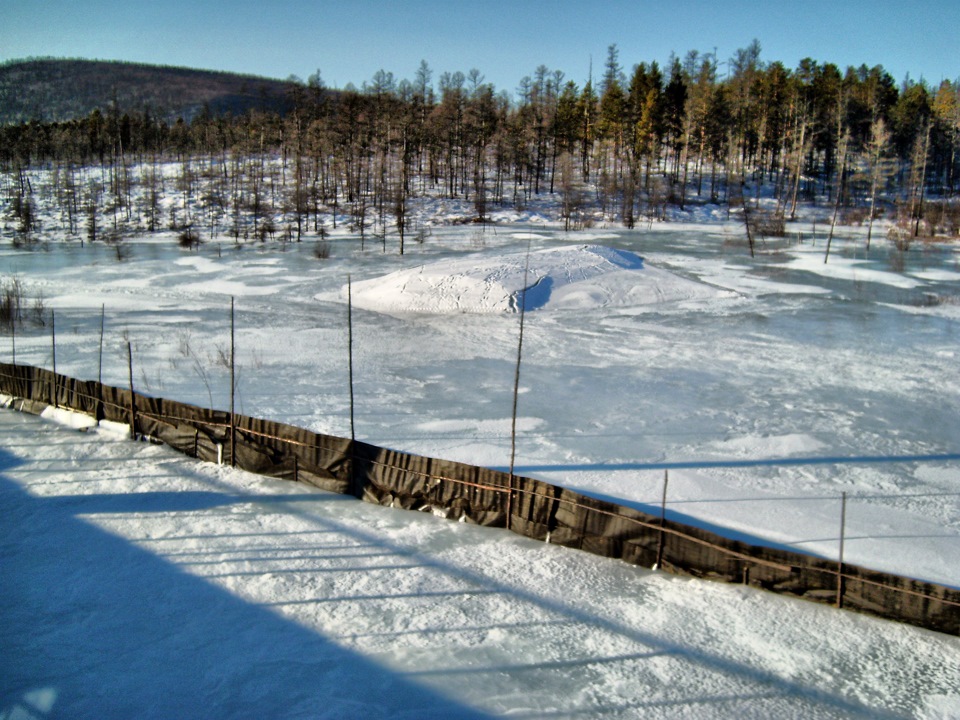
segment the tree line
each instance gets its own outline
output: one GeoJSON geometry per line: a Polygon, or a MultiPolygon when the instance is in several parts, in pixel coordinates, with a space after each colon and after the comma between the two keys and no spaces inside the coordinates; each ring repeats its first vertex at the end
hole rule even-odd
{"type": "Polygon", "coordinates": [[[409,225],[411,199],[425,194],[467,200],[477,221],[486,221],[492,206],[523,206],[540,193],[557,193],[561,217],[570,228],[584,222],[586,205],[596,207],[605,219],[631,227],[641,218],[663,218],[668,207],[713,202],[750,212],[776,227],[796,216],[798,203],[820,202],[833,212],[859,213],[871,221],[880,212],[896,212],[906,235],[957,233],[957,219],[944,210],[957,192],[960,136],[960,83],[945,81],[935,88],[908,79],[898,85],[881,66],[846,68],[805,58],[795,69],[762,60],[758,41],[721,63],[714,54],[692,51],[661,68],[657,62],[641,62],[625,72],[616,46],[610,46],[602,75],[581,85],[542,65],[521,80],[515,96],[496,89],[477,71],[435,74],[424,61],[410,81],[380,70],[364,87],[330,90],[318,73],[292,85],[287,112],[252,109],[238,116],[202,111],[189,121],[168,122],[145,109],[135,110],[113,104],[74,121],[46,123],[38,121],[0,127],[0,152],[10,209],[26,234],[37,216],[28,170],[44,166],[54,173],[53,195],[68,231],[96,239],[98,227],[117,230],[133,221],[149,230],[172,227],[259,237],[323,232],[324,223],[347,220],[362,237],[370,226],[397,232],[402,247],[409,225]],[[164,167],[179,167],[172,181],[164,167]]]}

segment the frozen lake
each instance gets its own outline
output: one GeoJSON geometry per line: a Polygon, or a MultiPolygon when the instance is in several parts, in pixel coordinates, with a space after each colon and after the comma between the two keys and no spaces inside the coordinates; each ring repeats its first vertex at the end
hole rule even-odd
{"type": "MultiPolygon", "coordinates": [[[[517,472],[630,504],[658,507],[665,469],[670,471],[668,513],[680,519],[830,557],[837,556],[841,492],[848,493],[846,561],[956,586],[960,583],[960,492],[957,484],[960,447],[960,255],[956,246],[917,244],[904,254],[876,238],[868,255],[860,231],[835,239],[826,265],[823,231],[766,242],[751,259],[739,225],[675,225],[646,230],[598,230],[570,233],[536,225],[436,228],[423,245],[409,243],[402,258],[389,238],[386,255],[377,242],[332,235],[330,259],[318,260],[312,243],[234,247],[229,241],[205,243],[196,253],[179,249],[172,235],[129,241],[129,257],[120,263],[111,247],[55,243],[29,250],[0,249],[0,274],[20,276],[29,295],[43,294],[45,307],[56,311],[58,372],[95,379],[101,304],[106,308],[104,381],[126,386],[126,339],[132,342],[137,390],[202,405],[229,407],[229,371],[218,359],[229,346],[229,296],[236,297],[240,411],[339,435],[349,435],[346,291],[348,274],[358,286],[398,271],[447,263],[489,265],[500,257],[570,245],[602,246],[637,253],[646,265],[704,288],[687,300],[554,309],[547,305],[526,314],[518,413],[517,472]]],[[[354,307],[356,437],[389,447],[503,469],[509,464],[510,422],[519,319],[515,312],[377,311],[354,307]]],[[[18,361],[50,367],[49,328],[31,328],[16,340],[18,361]]]]}

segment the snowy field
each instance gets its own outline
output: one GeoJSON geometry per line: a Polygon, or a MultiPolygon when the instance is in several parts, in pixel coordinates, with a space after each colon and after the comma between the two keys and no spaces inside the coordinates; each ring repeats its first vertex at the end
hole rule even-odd
{"type": "Polygon", "coordinates": [[[84,434],[26,415],[0,410],[0,559],[0,718],[478,718],[502,715],[523,718],[956,718],[960,712],[960,639],[746,588],[674,577],[488,529],[362,503],[347,498],[190,460],[162,446],[131,442],[103,430],[84,434]]]}
{"type": "MultiPolygon", "coordinates": [[[[105,306],[104,382],[127,385],[126,342],[132,343],[137,390],[197,404],[228,408],[229,303],[236,297],[240,411],[330,433],[349,436],[346,281],[353,280],[357,437],[379,445],[498,468],[507,467],[521,287],[528,284],[518,415],[517,472],[658,513],[664,470],[669,470],[668,515],[732,536],[837,557],[841,494],[847,492],[846,561],[960,587],[960,365],[960,255],[956,246],[918,244],[905,254],[876,239],[868,255],[859,230],[835,240],[825,265],[823,230],[765,243],[751,259],[740,226],[716,222],[568,233],[529,223],[435,229],[423,245],[408,243],[405,256],[334,234],[329,259],[316,259],[312,243],[266,246],[208,242],[195,253],[179,249],[172,235],[132,241],[122,262],[111,247],[53,243],[28,251],[0,248],[0,276],[19,275],[27,292],[56,312],[57,370],[76,377],[96,378],[101,305],[105,306]]],[[[28,528],[7,529],[2,551],[21,569],[34,557],[40,588],[63,569],[39,557],[66,544],[74,554],[62,560],[80,586],[38,599],[38,627],[65,612],[95,606],[98,586],[123,584],[116,628],[149,596],[150,626],[122,638],[91,623],[45,630],[42,642],[121,643],[122,651],[71,676],[79,709],[120,696],[139,716],[150,698],[177,703],[139,675],[191,647],[199,632],[207,646],[192,663],[225,663],[225,686],[179,665],[163,681],[186,684],[185,703],[246,698],[259,716],[277,715],[276,692],[292,698],[280,715],[346,717],[361,715],[461,716],[473,711],[529,717],[959,717],[960,644],[951,638],[738,588],[673,578],[494,532],[378,508],[174,458],[162,448],[106,442],[3,413],[3,499],[29,515],[28,528]],[[84,581],[84,549],[127,558],[118,581],[102,569],[84,581]],[[102,682],[154,641],[159,649],[98,696],[81,685],[102,682]],[[340,662],[350,677],[373,672],[375,691],[328,668],[340,662]],[[208,615],[170,629],[196,601],[208,615]],[[273,632],[291,639],[281,647],[263,641],[273,632]],[[304,678],[319,672],[324,679],[306,691],[304,678]],[[371,552],[374,560],[337,559],[371,552]]],[[[3,694],[0,715],[28,708],[28,699],[70,696],[37,666],[26,664],[3,694]]],[[[17,337],[17,361],[51,367],[49,325],[17,337]]],[[[171,706],[156,716],[202,715],[171,706]]]]}

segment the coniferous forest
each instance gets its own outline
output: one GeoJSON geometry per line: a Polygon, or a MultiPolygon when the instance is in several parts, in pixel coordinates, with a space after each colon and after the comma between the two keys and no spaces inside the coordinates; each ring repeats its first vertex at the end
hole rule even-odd
{"type": "Polygon", "coordinates": [[[422,197],[457,199],[470,212],[452,221],[485,222],[496,208],[524,208],[535,198],[550,197],[565,228],[577,228],[598,221],[630,227],[667,218],[670,212],[711,202],[744,219],[747,234],[781,235],[802,206],[816,205],[833,221],[869,225],[882,216],[898,244],[919,237],[958,237],[960,218],[956,197],[960,181],[960,83],[897,82],[881,67],[841,67],[805,58],[795,69],[762,59],[758,41],[726,60],[692,51],[662,67],[655,61],[626,66],[612,45],[601,73],[580,83],[542,65],[522,80],[513,95],[493,88],[479,71],[434,73],[424,60],[411,81],[382,70],[360,88],[326,89],[318,72],[305,81],[289,80],[286,100],[234,112],[202,106],[188,116],[172,118],[146,104],[112,98],[87,115],[56,121],[34,120],[0,126],[0,163],[5,236],[27,244],[51,229],[82,240],[120,240],[134,233],[175,230],[186,245],[216,235],[243,241],[324,236],[328,228],[346,223],[359,235],[395,236],[403,253],[404,239],[417,230],[412,207],[422,197]]]}

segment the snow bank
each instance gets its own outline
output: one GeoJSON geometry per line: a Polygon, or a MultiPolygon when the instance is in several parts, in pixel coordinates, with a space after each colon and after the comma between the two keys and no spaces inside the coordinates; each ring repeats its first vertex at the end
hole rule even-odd
{"type": "Polygon", "coordinates": [[[57,408],[50,406],[41,413],[41,417],[66,427],[79,430],[86,430],[97,425],[96,419],[88,415],[61,408],[57,408]]]}
{"type": "Polygon", "coordinates": [[[529,253],[474,255],[467,258],[446,260],[396,272],[354,284],[352,289],[353,301],[359,307],[380,312],[479,313],[517,312],[524,302],[526,310],[555,309],[586,310],[605,307],[623,307],[712,298],[725,293],[721,290],[650,265],[641,257],[631,252],[598,245],[577,245],[543,249],[529,253]]]}

